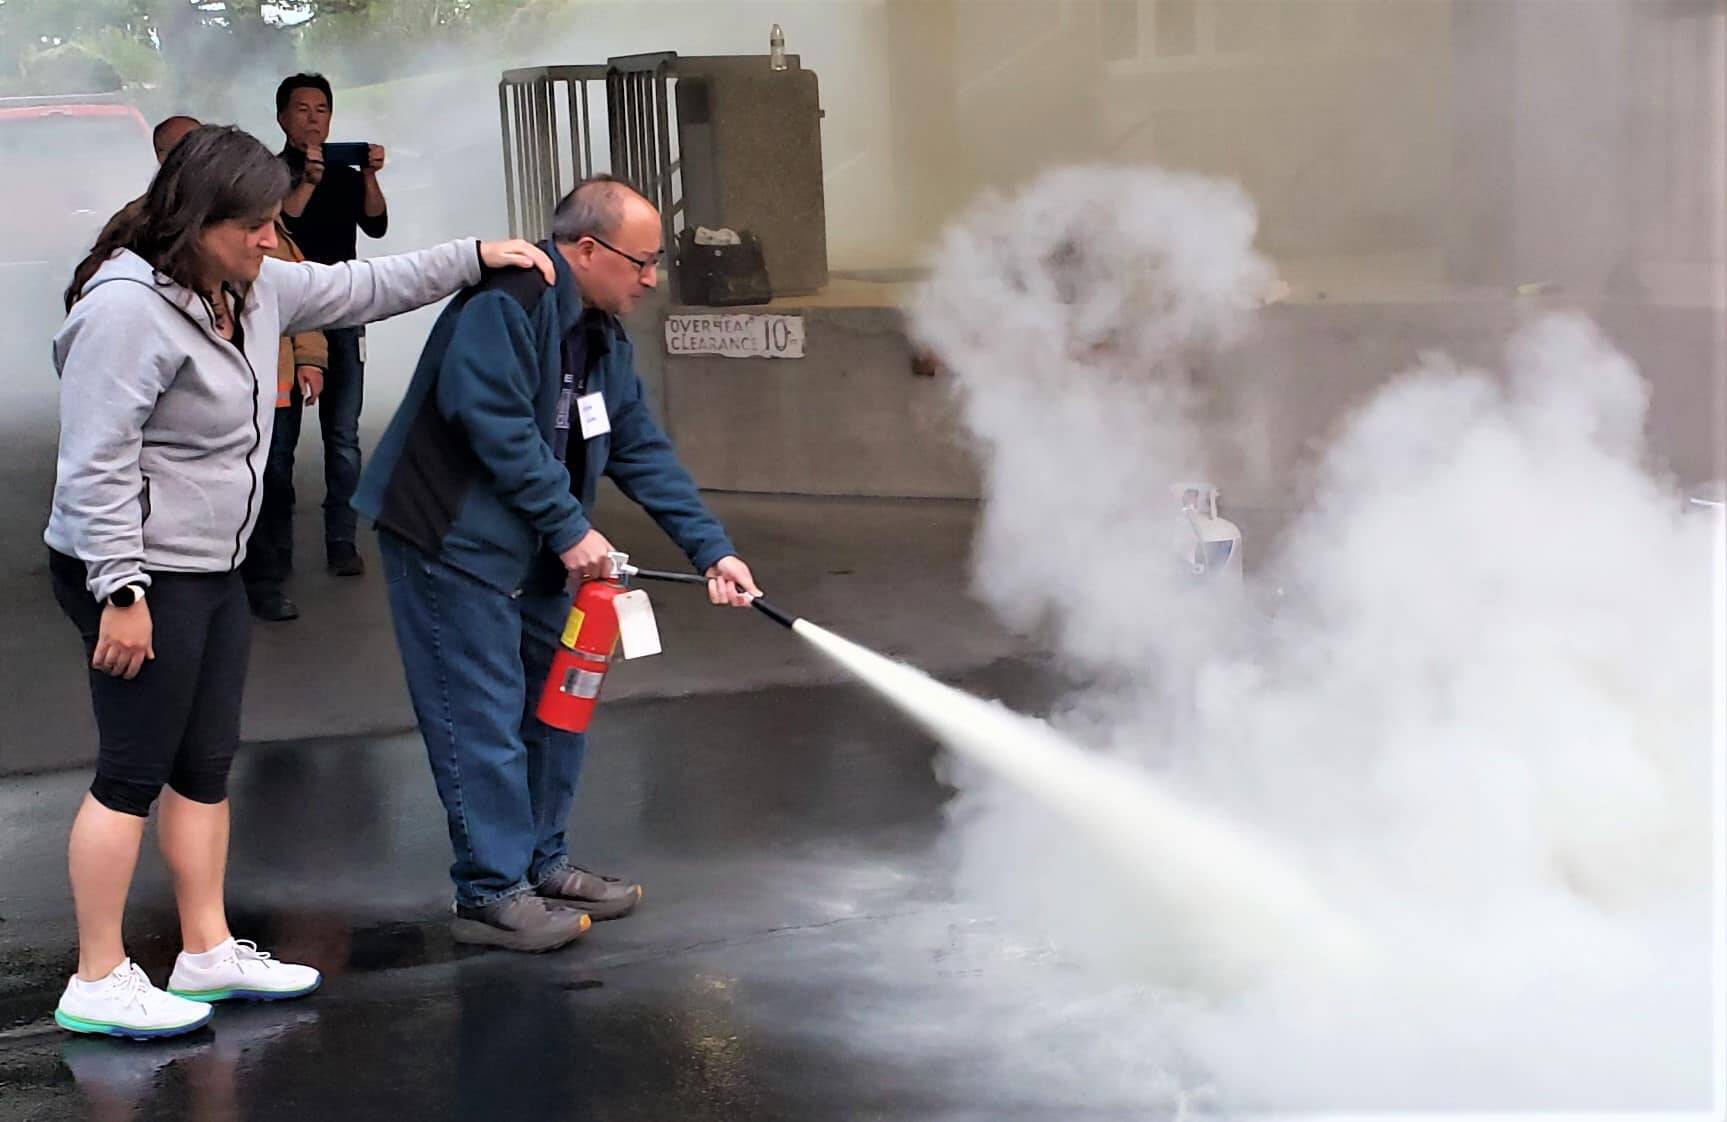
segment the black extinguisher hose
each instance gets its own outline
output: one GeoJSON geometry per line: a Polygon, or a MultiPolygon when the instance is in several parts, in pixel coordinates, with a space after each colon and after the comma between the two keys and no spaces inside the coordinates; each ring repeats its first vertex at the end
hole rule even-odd
{"type": "MultiPolygon", "coordinates": [[[[709,578],[696,574],[644,569],[631,566],[624,571],[629,577],[662,582],[707,585],[709,578]]],[[[761,597],[752,599],[752,606],[777,623],[788,628],[793,628],[798,618],[779,609],[761,597]]]]}

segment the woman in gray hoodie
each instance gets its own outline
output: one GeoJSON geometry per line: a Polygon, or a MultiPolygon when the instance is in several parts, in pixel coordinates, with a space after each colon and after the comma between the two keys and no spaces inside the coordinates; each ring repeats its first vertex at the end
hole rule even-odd
{"type": "Polygon", "coordinates": [[[239,570],[258,511],[274,413],[276,350],[281,335],[371,322],[439,300],[480,279],[485,268],[538,267],[552,280],[550,260],[528,242],[453,242],[415,253],[330,266],[269,260],[280,201],[290,188],[288,167],[256,139],[234,128],[204,125],[175,146],[130,219],[114,223],[75,274],[52,353],[61,378],[61,438],[47,542],[56,597],[85,642],[100,743],[96,775],[72,826],[69,865],[79,932],[79,964],[56,1010],[57,1023],[75,1032],[154,1037],[190,1031],[208,1021],[211,1003],[231,998],[277,999],[309,994],[320,982],[317,970],[278,961],[228,930],[222,894],[230,820],[225,783],[240,731],[240,705],[249,648],[249,611],[239,570]],[[183,946],[166,991],[156,988],[123,951],[122,916],[148,813],[160,796],[160,846],[173,875],[183,946]]]}

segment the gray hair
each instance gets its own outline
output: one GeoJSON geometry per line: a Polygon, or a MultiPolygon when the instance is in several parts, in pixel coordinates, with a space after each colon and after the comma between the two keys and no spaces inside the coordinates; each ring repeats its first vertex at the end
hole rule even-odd
{"type": "Polygon", "coordinates": [[[598,174],[577,184],[557,205],[553,213],[552,236],[556,243],[571,244],[585,237],[606,238],[614,235],[623,218],[624,205],[629,196],[644,197],[627,182],[607,174],[598,174]]]}

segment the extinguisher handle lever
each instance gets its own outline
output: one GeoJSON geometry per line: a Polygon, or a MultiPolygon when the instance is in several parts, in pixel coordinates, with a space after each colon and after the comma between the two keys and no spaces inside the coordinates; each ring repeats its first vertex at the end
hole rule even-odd
{"type": "Polygon", "coordinates": [[[644,569],[626,565],[621,570],[624,575],[642,579],[665,582],[707,585],[709,578],[696,574],[644,569]]]}

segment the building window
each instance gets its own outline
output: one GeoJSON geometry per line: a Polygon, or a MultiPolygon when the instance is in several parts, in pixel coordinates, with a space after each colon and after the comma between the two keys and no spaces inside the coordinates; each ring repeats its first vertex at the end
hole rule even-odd
{"type": "Polygon", "coordinates": [[[1186,57],[1199,53],[1199,0],[1156,0],[1154,10],[1154,32],[1155,54],[1160,57],[1186,57]]]}
{"type": "Polygon", "coordinates": [[[1216,6],[1214,18],[1214,45],[1218,54],[1248,54],[1258,51],[1264,46],[1268,32],[1277,13],[1275,5],[1267,0],[1227,0],[1216,6]]]}
{"type": "Polygon", "coordinates": [[[1100,15],[1100,24],[1102,55],[1106,61],[1130,60],[1139,57],[1141,0],[1103,0],[1100,15]]]}
{"type": "Polygon", "coordinates": [[[1192,60],[1299,54],[1346,52],[1371,43],[1383,48],[1407,37],[1416,0],[1099,0],[1101,52],[1106,61],[1121,62],[1169,60],[1180,66],[1192,60]]]}

